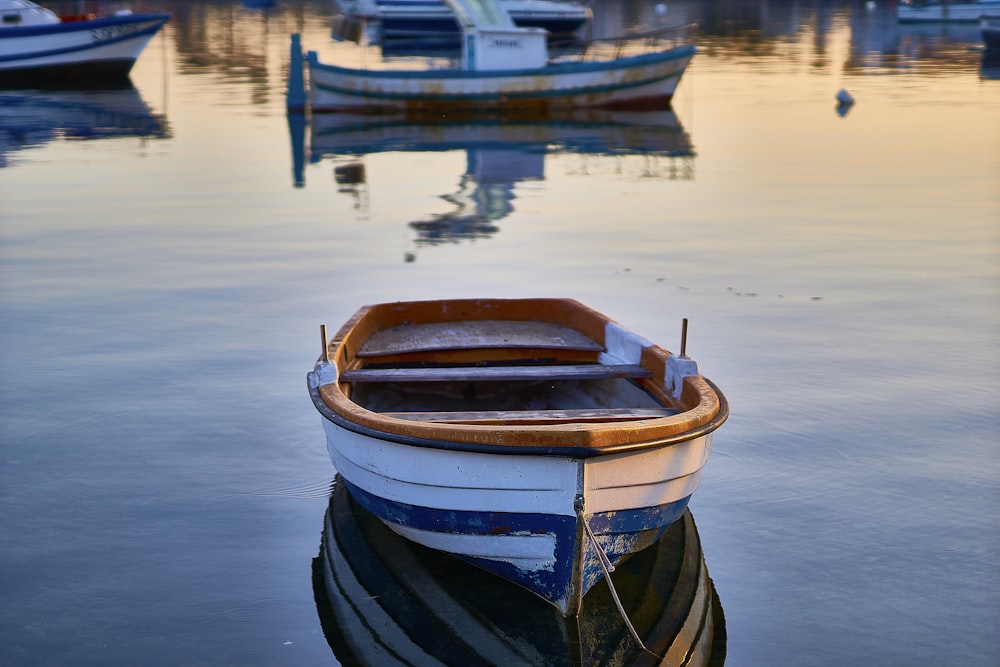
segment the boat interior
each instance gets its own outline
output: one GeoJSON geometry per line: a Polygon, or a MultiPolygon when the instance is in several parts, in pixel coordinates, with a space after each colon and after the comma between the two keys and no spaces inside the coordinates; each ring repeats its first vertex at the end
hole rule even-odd
{"type": "Polygon", "coordinates": [[[353,362],[340,372],[340,381],[348,385],[349,399],[367,410],[402,419],[473,424],[552,423],[626,421],[672,416],[680,411],[671,398],[655,388],[650,370],[641,365],[600,363],[604,347],[576,329],[546,321],[476,320],[402,325],[375,331],[355,353],[353,362]]]}

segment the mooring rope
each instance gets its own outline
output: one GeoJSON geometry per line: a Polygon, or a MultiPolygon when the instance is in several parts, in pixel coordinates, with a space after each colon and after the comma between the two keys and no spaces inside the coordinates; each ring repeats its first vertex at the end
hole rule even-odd
{"type": "Polygon", "coordinates": [[[634,638],[638,643],[642,650],[662,660],[663,658],[648,648],[641,638],[631,622],[618,595],[610,574],[615,569],[609,558],[597,540],[584,516],[582,507],[577,506],[576,511],[578,518],[582,524],[587,535],[595,547],[599,561],[614,602],[625,624],[634,638]]]}

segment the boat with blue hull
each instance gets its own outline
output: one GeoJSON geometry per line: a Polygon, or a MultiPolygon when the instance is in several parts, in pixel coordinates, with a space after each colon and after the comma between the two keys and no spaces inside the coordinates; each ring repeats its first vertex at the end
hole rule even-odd
{"type": "Polygon", "coordinates": [[[106,83],[126,80],[136,60],[153,37],[170,18],[168,13],[135,14],[125,9],[106,16],[86,14],[62,17],[28,0],[0,0],[0,85],[9,86],[106,83]]]}
{"type": "Polygon", "coordinates": [[[309,377],[310,395],[323,420],[330,459],[356,501],[400,535],[422,545],[450,553],[534,592],[568,616],[576,615],[584,595],[621,562],[653,544],[685,510],[711,452],[712,434],[729,416],[723,395],[698,373],[697,364],[684,354],[671,354],[576,301],[565,299],[475,299],[389,303],[362,308],[329,342],[324,329],[324,353],[309,377]]]}
{"type": "Polygon", "coordinates": [[[463,30],[460,61],[443,66],[431,64],[425,69],[353,68],[322,62],[316,50],[303,56],[299,34],[292,35],[287,108],[292,111],[376,113],[401,112],[413,115],[440,117],[468,112],[528,112],[540,114],[587,108],[630,110],[668,108],[682,76],[696,50],[692,40],[696,26],[686,25],[587,43],[584,48],[565,53],[550,52],[547,32],[543,29],[517,27],[498,0],[448,0],[463,30]]]}

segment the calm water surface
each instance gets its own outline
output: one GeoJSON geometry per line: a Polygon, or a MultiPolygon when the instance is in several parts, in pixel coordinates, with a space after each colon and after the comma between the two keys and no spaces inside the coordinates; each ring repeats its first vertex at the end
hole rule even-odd
{"type": "MultiPolygon", "coordinates": [[[[700,48],[670,112],[602,118],[603,125],[357,128],[327,118],[301,129],[285,117],[283,94],[290,32],[328,58],[375,59],[378,54],[328,38],[333,8],[325,2],[282,0],[266,14],[233,2],[134,3],[175,13],[132,72],[135,89],[110,93],[0,91],[0,579],[0,664],[322,665],[336,662],[320,623],[312,582],[333,472],[304,378],[319,351],[318,326],[337,326],[361,304],[409,298],[549,295],[576,297],[666,347],[676,348],[682,316],[692,321],[688,349],[733,404],[691,508],[726,621],[728,665],[994,665],[1000,663],[1000,455],[1000,84],[973,27],[899,27],[887,5],[866,11],[862,2],[670,2],[667,21],[701,23],[700,48]],[[858,101],[845,115],[837,114],[834,96],[843,87],[858,101]]],[[[653,3],[597,0],[597,35],[656,24],[653,3]]]]}

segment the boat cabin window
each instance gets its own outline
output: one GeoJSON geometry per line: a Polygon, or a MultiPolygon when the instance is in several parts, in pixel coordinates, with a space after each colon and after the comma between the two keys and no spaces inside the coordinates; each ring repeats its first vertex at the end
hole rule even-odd
{"type": "Polygon", "coordinates": [[[21,23],[21,16],[18,12],[14,14],[3,14],[2,21],[3,25],[13,25],[21,23]]]}

